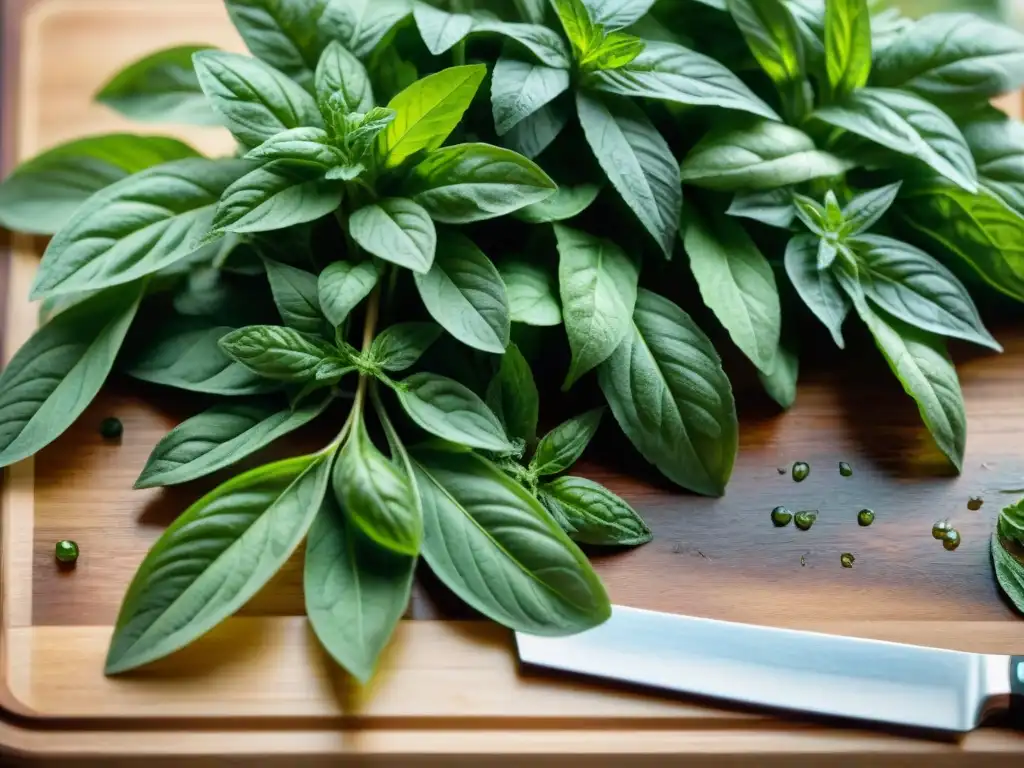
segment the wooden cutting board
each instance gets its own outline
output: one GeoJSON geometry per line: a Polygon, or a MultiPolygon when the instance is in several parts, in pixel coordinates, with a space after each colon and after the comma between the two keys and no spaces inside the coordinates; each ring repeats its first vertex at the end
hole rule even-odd
{"type": "MultiPolygon", "coordinates": [[[[689,765],[818,766],[825,757],[841,764],[993,765],[1024,753],[1024,736],[988,727],[957,743],[780,719],[593,683],[520,672],[508,632],[487,622],[469,621],[437,584],[425,575],[377,679],[365,689],[346,679],[318,648],[302,616],[301,569],[293,563],[239,615],[194,646],[135,675],[110,681],[102,675],[102,660],[122,595],[140,560],[164,527],[204,489],[195,486],[168,492],[130,490],[150,450],[167,429],[199,408],[186,397],[115,380],[67,434],[34,459],[7,470],[3,489],[0,663],[0,748],[27,756],[148,757],[244,756],[259,762],[337,756],[410,763],[414,757],[454,760],[542,764],[585,754],[589,763],[616,763],[621,756],[685,756],[689,765]],[[53,565],[53,544],[62,537],[78,540],[83,553],[76,569],[62,572],[53,565]],[[115,446],[100,440],[96,426],[108,414],[125,421],[124,439],[115,446]]],[[[796,407],[782,415],[751,388],[740,387],[741,450],[727,496],[709,500],[674,491],[634,458],[624,459],[630,475],[615,473],[628,449],[609,419],[602,431],[606,464],[600,448],[582,471],[618,492],[641,512],[656,534],[651,545],[594,561],[616,604],[991,653],[1024,652],[1024,624],[996,589],[987,540],[1007,488],[1024,486],[1020,435],[1024,430],[1024,329],[1018,321],[992,327],[1007,352],[1000,357],[958,347],[956,351],[971,426],[964,474],[953,476],[921,427],[915,407],[870,348],[806,364],[796,407]],[[767,515],[776,504],[821,510],[810,532],[772,528],[767,515]],[[959,551],[947,553],[929,532],[939,517],[951,517],[964,538],[959,551]],[[812,476],[800,485],[776,470],[800,459],[812,462],[812,476]],[[865,506],[878,514],[872,528],[858,528],[855,515],[865,506]],[[977,494],[986,500],[980,511],[968,511],[966,501],[977,494]],[[840,478],[837,462],[851,462],[855,475],[840,478]],[[840,567],[842,552],[855,553],[855,568],[840,567]]],[[[8,163],[77,136],[119,130],[174,133],[207,152],[230,152],[231,140],[223,130],[132,125],[89,99],[109,75],[142,54],[173,44],[206,43],[242,51],[219,0],[8,0],[3,7],[3,145],[8,163]]],[[[36,308],[25,299],[43,241],[14,237],[6,284],[5,361],[34,329],[36,308]]]]}

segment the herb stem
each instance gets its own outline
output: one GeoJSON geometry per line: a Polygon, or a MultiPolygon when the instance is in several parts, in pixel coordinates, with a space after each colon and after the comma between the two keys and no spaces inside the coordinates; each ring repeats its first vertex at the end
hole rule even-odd
{"type": "Polygon", "coordinates": [[[466,62],[466,47],[465,40],[458,42],[453,49],[453,61],[455,66],[463,66],[466,62]]]}

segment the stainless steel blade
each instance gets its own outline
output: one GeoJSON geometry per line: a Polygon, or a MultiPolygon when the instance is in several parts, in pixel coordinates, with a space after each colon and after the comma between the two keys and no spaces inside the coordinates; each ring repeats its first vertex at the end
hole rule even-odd
{"type": "Polygon", "coordinates": [[[926,729],[961,732],[975,729],[989,709],[1007,705],[1010,689],[1010,659],[1006,656],[985,655],[690,617],[614,606],[610,620],[591,630],[565,638],[546,638],[516,633],[519,657],[527,664],[745,704],[926,729]]]}

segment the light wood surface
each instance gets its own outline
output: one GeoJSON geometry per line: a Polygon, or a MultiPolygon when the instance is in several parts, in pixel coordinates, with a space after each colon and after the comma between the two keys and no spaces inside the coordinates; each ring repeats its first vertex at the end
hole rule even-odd
{"type": "MultiPolygon", "coordinates": [[[[297,559],[234,620],[187,650],[136,675],[108,681],[101,664],[121,597],[144,552],[168,522],[209,485],[201,483],[171,492],[130,490],[153,444],[172,426],[201,407],[195,400],[117,379],[62,439],[5,475],[2,520],[2,613],[0,705],[18,717],[0,723],[0,747],[44,755],[238,755],[587,754],[686,754],[693,764],[810,765],[867,759],[871,765],[962,765],[999,764],[1024,752],[1024,737],[991,727],[954,744],[801,723],[587,683],[520,673],[508,632],[484,622],[405,621],[376,681],[365,690],[351,684],[320,653],[302,616],[301,578],[297,559]],[[53,565],[53,543],[62,537],[78,540],[83,554],[75,570],[63,571],[53,565]],[[125,435],[118,445],[101,441],[96,426],[108,414],[124,420],[125,435]]],[[[989,531],[1007,488],[1024,486],[1020,433],[1024,430],[1024,332],[1018,317],[993,326],[1005,356],[956,349],[969,415],[968,461],[962,476],[952,476],[926,436],[914,407],[863,339],[846,355],[809,361],[794,411],[781,415],[740,378],[741,448],[732,484],[723,499],[702,499],[673,491],[630,453],[609,419],[582,471],[624,496],[643,514],[657,536],[648,547],[595,559],[614,601],[639,607],[993,653],[1024,651],[1024,624],[997,592],[987,550],[989,531]],[[778,503],[822,512],[811,532],[772,528],[767,513],[778,503]],[[952,517],[965,541],[956,553],[946,552],[928,533],[938,517],[952,517]],[[812,462],[812,476],[800,485],[775,470],[798,459],[812,462]],[[874,527],[858,528],[855,513],[866,505],[878,513],[874,527]],[[854,569],[841,569],[838,556],[847,550],[857,555],[854,569]],[[839,460],[855,466],[852,479],[838,476],[839,460]],[[978,513],[965,508],[973,494],[987,501],[978,513]]],[[[20,88],[2,107],[15,110],[20,158],[78,135],[116,130],[163,131],[128,123],[88,99],[110,74],[138,55],[169,45],[196,41],[243,50],[218,0],[39,0],[20,19],[20,88]]],[[[4,350],[8,358],[34,327],[35,309],[25,299],[41,243],[21,238],[10,263],[4,350]]],[[[426,573],[410,607],[409,618],[469,617],[426,573]]],[[[222,130],[166,128],[208,152],[229,151],[232,142],[222,130]]]]}

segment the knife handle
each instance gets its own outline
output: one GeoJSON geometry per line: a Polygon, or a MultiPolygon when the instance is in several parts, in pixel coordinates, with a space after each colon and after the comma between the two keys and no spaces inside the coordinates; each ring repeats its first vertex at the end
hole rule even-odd
{"type": "Polygon", "coordinates": [[[1019,722],[1024,722],[1024,656],[1011,656],[1009,668],[1010,696],[1009,708],[1012,717],[1019,722]]]}

